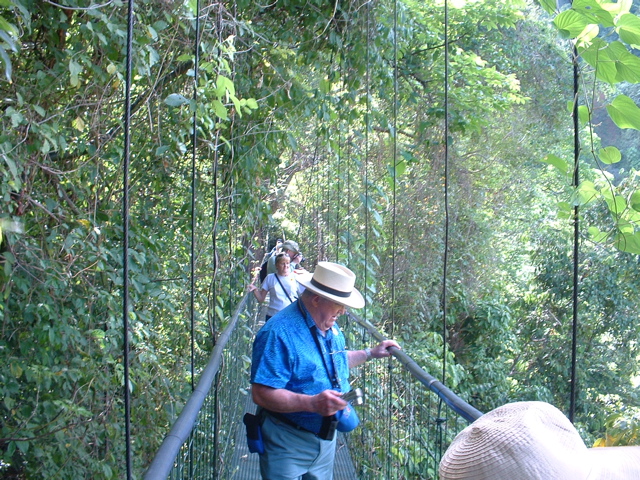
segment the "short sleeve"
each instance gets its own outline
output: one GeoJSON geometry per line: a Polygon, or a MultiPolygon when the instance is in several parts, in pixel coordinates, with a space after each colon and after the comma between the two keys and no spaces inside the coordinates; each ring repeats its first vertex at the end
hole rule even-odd
{"type": "Polygon", "coordinates": [[[251,377],[251,382],[261,384],[269,387],[278,389],[286,387],[291,379],[292,367],[289,348],[279,335],[272,330],[265,330],[264,328],[259,331],[254,343],[252,358],[251,377]]]}

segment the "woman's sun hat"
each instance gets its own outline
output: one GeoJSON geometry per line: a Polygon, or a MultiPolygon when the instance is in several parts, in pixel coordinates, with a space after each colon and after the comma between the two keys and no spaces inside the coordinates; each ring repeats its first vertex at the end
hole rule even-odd
{"type": "Polygon", "coordinates": [[[587,448],[576,429],[562,412],[546,402],[516,402],[501,406],[484,415],[460,432],[445,453],[440,463],[440,480],[640,480],[640,447],[609,447],[587,448]]]}
{"type": "Polygon", "coordinates": [[[351,270],[344,266],[336,263],[328,262],[318,262],[315,271],[312,273],[302,274],[297,277],[299,283],[309,290],[319,295],[344,306],[358,309],[364,307],[365,303],[364,299],[358,290],[354,287],[356,276],[351,270]]]}

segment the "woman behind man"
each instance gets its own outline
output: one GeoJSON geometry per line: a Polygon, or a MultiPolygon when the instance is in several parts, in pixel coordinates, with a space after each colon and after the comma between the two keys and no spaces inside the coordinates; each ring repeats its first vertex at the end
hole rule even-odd
{"type": "Polygon", "coordinates": [[[298,297],[298,283],[294,275],[292,275],[290,266],[291,260],[289,256],[285,253],[278,253],[275,257],[276,273],[272,273],[266,276],[260,289],[251,283],[248,288],[252,291],[259,302],[264,302],[268,293],[270,298],[265,321],[267,321],[279,311],[295,301],[298,297]]]}

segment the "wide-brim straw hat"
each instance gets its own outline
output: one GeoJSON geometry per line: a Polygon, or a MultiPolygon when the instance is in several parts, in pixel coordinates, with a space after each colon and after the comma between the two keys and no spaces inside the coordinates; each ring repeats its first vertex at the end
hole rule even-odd
{"type": "Polygon", "coordinates": [[[516,402],[501,406],[484,415],[459,433],[445,453],[440,463],[440,480],[640,480],[640,447],[609,447],[587,448],[576,429],[562,412],[546,402],[516,402]]]}
{"type": "Polygon", "coordinates": [[[329,299],[341,305],[352,308],[358,309],[364,307],[365,302],[363,297],[355,287],[355,282],[356,276],[351,270],[344,266],[336,263],[328,262],[319,262],[316,267],[313,273],[302,274],[297,277],[299,283],[309,290],[321,296],[329,299]]]}

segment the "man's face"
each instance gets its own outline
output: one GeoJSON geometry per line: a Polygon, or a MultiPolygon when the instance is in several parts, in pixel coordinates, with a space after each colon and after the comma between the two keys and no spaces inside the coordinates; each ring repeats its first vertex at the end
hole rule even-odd
{"type": "Polygon", "coordinates": [[[298,253],[288,249],[284,252],[287,253],[291,260],[292,261],[299,255],[298,253]]]}
{"type": "Polygon", "coordinates": [[[346,311],[346,307],[323,297],[319,296],[315,297],[317,304],[317,308],[313,317],[314,321],[319,329],[324,332],[328,331],[335,323],[339,316],[343,315],[346,311]]]}

